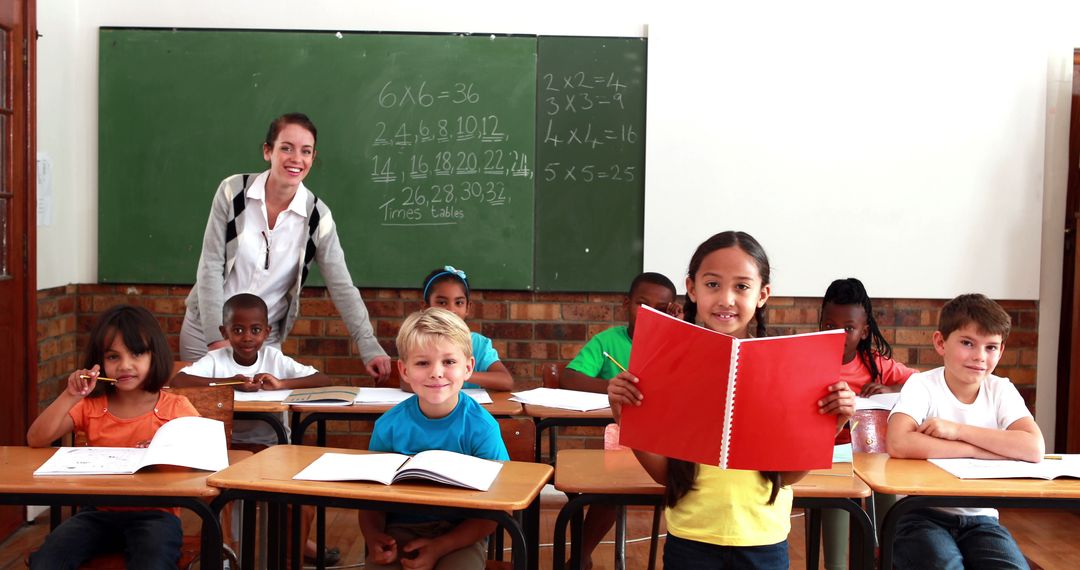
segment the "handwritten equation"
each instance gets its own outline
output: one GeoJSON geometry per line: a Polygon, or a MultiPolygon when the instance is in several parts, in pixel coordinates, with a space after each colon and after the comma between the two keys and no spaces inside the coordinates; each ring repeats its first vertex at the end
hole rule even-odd
{"type": "Polygon", "coordinates": [[[480,86],[474,82],[451,82],[445,86],[426,81],[412,82],[386,81],[376,99],[378,120],[373,123],[366,153],[369,187],[380,194],[376,215],[381,226],[424,226],[455,225],[486,216],[513,203],[515,195],[523,189],[531,189],[534,176],[532,150],[529,146],[534,133],[513,132],[512,122],[503,119],[493,100],[488,104],[480,86]]]}
{"type": "Polygon", "coordinates": [[[628,153],[637,154],[643,142],[641,119],[635,116],[633,97],[626,81],[616,72],[601,74],[582,71],[572,71],[557,73],[544,73],[539,83],[539,132],[538,143],[542,145],[541,156],[545,157],[540,169],[545,182],[562,182],[583,184],[604,183],[625,183],[637,185],[640,181],[639,167],[612,158],[628,153]]]}

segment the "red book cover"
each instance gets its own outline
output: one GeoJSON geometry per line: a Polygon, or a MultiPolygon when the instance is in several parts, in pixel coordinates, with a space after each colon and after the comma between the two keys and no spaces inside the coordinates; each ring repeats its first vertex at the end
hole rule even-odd
{"type": "Polygon", "coordinates": [[[622,445],[679,459],[731,469],[776,471],[830,468],[837,417],[818,413],[817,401],[826,395],[828,386],[838,381],[844,346],[843,330],[797,335],[742,340],[691,324],[644,306],[638,311],[629,369],[639,380],[638,387],[644,398],[641,406],[623,406],[620,439],[622,445]]]}

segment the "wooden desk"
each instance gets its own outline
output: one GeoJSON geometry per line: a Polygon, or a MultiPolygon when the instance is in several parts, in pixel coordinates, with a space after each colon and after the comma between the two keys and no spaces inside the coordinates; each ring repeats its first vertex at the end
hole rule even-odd
{"type": "Polygon", "coordinates": [[[924,460],[894,459],[883,453],[855,453],[854,467],[857,474],[876,492],[904,495],[887,513],[883,522],[881,552],[881,568],[891,568],[893,556],[893,541],[898,520],[913,510],[930,507],[1046,508],[1080,508],[1080,479],[1062,479],[1050,481],[1036,479],[1000,479],[962,480],[924,460]]]}
{"type": "MultiPolygon", "coordinates": [[[[384,413],[396,405],[396,403],[381,403],[379,404],[358,404],[338,406],[309,406],[297,405],[291,406],[294,420],[293,445],[303,445],[303,440],[306,430],[312,423],[316,424],[317,434],[316,445],[321,447],[326,445],[325,422],[332,420],[375,421],[384,413]],[[304,416],[300,421],[295,421],[299,416],[304,416]]],[[[488,392],[493,402],[481,406],[496,418],[518,415],[522,414],[522,404],[508,399],[513,395],[509,392],[488,392]]]]}
{"type": "MultiPolygon", "coordinates": [[[[292,445],[271,447],[210,477],[206,483],[221,489],[221,495],[214,503],[219,507],[226,502],[237,499],[283,503],[448,515],[494,520],[509,531],[512,539],[514,567],[518,570],[538,567],[538,556],[535,548],[527,547],[526,537],[530,536],[531,544],[538,544],[539,510],[539,493],[553,473],[551,466],[518,462],[506,462],[491,488],[485,492],[426,483],[397,483],[391,486],[366,482],[325,482],[292,480],[293,476],[326,452],[364,454],[368,451],[292,445]],[[508,513],[523,511],[524,525],[508,513]]],[[[299,541],[294,539],[293,566],[299,567],[299,541]]],[[[249,568],[251,562],[246,552],[242,567],[249,568]]]]}
{"type": "Polygon", "coordinates": [[[279,402],[243,401],[234,401],[234,419],[238,419],[262,421],[270,425],[277,435],[279,444],[289,444],[289,437],[281,418],[281,414],[289,411],[289,406],[279,402]]]}
{"type": "MultiPolygon", "coordinates": [[[[568,522],[572,524],[571,560],[580,560],[580,527],[581,513],[585,505],[595,503],[623,505],[658,505],[662,503],[664,487],[654,482],[641,466],[630,450],[605,451],[601,450],[565,450],[559,452],[554,487],[576,497],[571,498],[559,513],[555,523],[553,561],[555,570],[561,569],[565,558],[565,535],[568,522]]],[[[837,508],[847,511],[859,532],[856,551],[852,557],[854,561],[861,561],[861,568],[873,569],[873,528],[871,520],[856,500],[871,496],[871,489],[852,474],[850,464],[835,464],[832,469],[813,471],[798,484],[793,486],[794,506],[814,511],[823,508],[837,508]]],[[[812,550],[814,557],[807,560],[817,560],[817,546],[811,538],[819,535],[820,521],[814,532],[807,535],[808,558],[812,550]]],[[[650,565],[654,553],[650,550],[650,565]]]]}
{"type": "MultiPolygon", "coordinates": [[[[222,533],[217,512],[209,502],[220,494],[219,489],[206,485],[210,472],[168,466],[150,467],[132,475],[102,475],[34,476],[33,472],[56,452],[56,448],[0,447],[0,503],[13,505],[90,506],[179,507],[193,511],[202,520],[201,553],[202,568],[222,568],[222,533]]],[[[252,454],[245,451],[229,451],[230,463],[238,462],[252,454]]]]}
{"type": "Polygon", "coordinates": [[[533,418],[536,426],[535,459],[537,463],[542,462],[542,448],[541,444],[544,430],[549,430],[549,453],[551,461],[554,465],[557,455],[557,427],[603,427],[614,422],[611,409],[606,408],[584,412],[536,405],[526,404],[523,409],[526,415],[533,418]]]}

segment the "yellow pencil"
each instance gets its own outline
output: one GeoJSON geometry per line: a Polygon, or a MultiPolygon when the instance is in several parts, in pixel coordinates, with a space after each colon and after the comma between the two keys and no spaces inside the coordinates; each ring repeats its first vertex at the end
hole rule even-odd
{"type": "Polygon", "coordinates": [[[1045,458],[1043,459],[1050,460],[1063,460],[1062,456],[1058,455],[1047,455],[1043,457],[1045,458]]]}
{"type": "Polygon", "coordinates": [[[609,354],[605,350],[601,353],[612,362],[616,366],[623,372],[628,372],[628,370],[609,354]]]}
{"type": "MultiPolygon", "coordinates": [[[[109,382],[114,383],[119,382],[115,379],[104,377],[100,377],[100,376],[95,379],[98,381],[109,382]]],[[[89,380],[93,376],[82,374],[84,375],[80,375],[80,378],[89,380]]]]}
{"type": "Polygon", "coordinates": [[[244,381],[229,381],[227,382],[213,382],[207,384],[211,387],[222,386],[240,385],[247,383],[244,381]]]}

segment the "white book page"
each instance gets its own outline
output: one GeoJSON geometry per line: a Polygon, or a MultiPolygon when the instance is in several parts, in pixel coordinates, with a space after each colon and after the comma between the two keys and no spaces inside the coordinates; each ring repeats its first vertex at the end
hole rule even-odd
{"type": "Polygon", "coordinates": [[[393,453],[357,454],[325,453],[292,478],[298,480],[327,481],[349,481],[368,480],[382,483],[386,485],[391,484],[398,468],[408,460],[408,456],[393,453]]]}
{"type": "Polygon", "coordinates": [[[138,448],[94,447],[62,447],[34,472],[34,476],[49,475],[83,475],[106,474],[130,474],[135,472],[142,464],[146,449],[138,448]]]}
{"type": "Polygon", "coordinates": [[[417,472],[435,474],[439,477],[422,476],[423,478],[450,483],[482,491],[488,490],[503,466],[501,462],[487,460],[449,451],[437,450],[430,450],[419,453],[412,458],[402,467],[399,475],[395,481],[417,472]]]}
{"type": "Polygon", "coordinates": [[[480,388],[468,388],[462,390],[462,393],[474,399],[478,403],[482,405],[487,404],[491,404],[494,402],[486,389],[480,388]]]}
{"type": "Polygon", "coordinates": [[[159,428],[149,446],[143,459],[143,466],[160,464],[184,466],[209,471],[219,471],[229,466],[228,455],[224,429],[224,425],[221,421],[195,416],[173,419],[159,428]]]}
{"type": "Polygon", "coordinates": [[[234,402],[281,402],[291,394],[292,389],[285,389],[283,390],[263,390],[252,392],[234,391],[234,402]]]}
{"type": "Polygon", "coordinates": [[[397,388],[391,388],[361,387],[356,397],[355,403],[371,404],[380,404],[387,403],[394,404],[399,403],[414,395],[397,388]]]}
{"type": "Polygon", "coordinates": [[[877,409],[888,410],[892,410],[899,398],[900,394],[898,393],[886,393],[876,394],[869,397],[856,397],[856,410],[872,410],[877,409]]]}
{"type": "Polygon", "coordinates": [[[559,389],[543,388],[536,389],[520,392],[514,392],[511,400],[527,404],[579,411],[587,411],[606,408],[610,407],[606,394],[559,389]]]}
{"type": "Polygon", "coordinates": [[[1011,478],[1035,478],[1050,479],[1062,476],[1080,477],[1080,455],[1052,455],[1047,457],[1058,457],[1062,459],[1045,459],[1039,463],[1011,460],[989,460],[965,458],[930,459],[930,462],[959,478],[966,479],[1011,478]]]}

